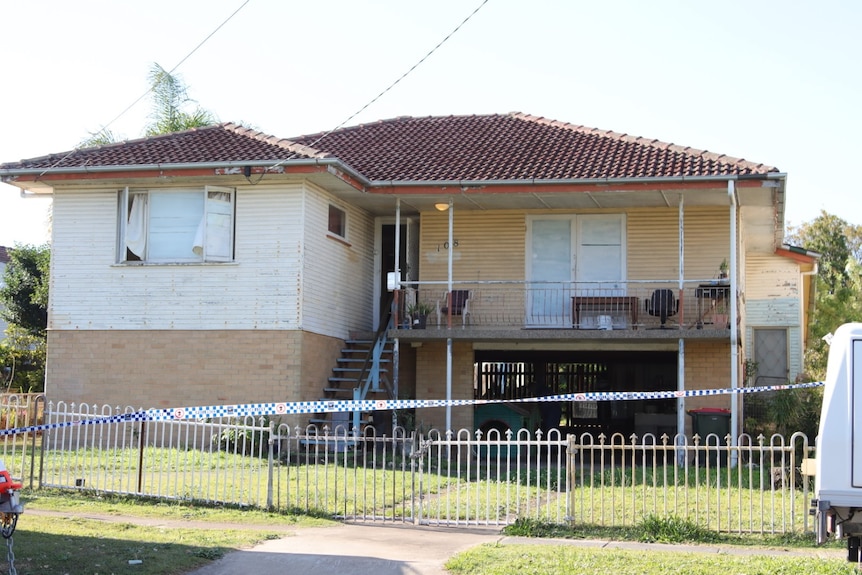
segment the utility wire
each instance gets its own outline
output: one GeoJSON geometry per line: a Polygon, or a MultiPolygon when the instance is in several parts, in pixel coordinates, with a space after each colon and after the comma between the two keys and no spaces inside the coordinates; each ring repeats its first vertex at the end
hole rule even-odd
{"type": "MultiPolygon", "coordinates": [[[[325,132],[309,145],[303,146],[301,150],[312,148],[329,135],[341,128],[380,99],[423,63],[456,33],[485,6],[489,0],[483,0],[480,4],[461,22],[435,46],[398,78],[387,87],[359,109],[333,128],[325,132]]],[[[187,60],[252,0],[245,0],[241,5],[171,69],[168,74],[172,74],[187,60]]],[[[106,130],[115,122],[145,98],[152,91],[151,87],[101,129],[106,130]]],[[[56,162],[39,174],[39,178],[50,171],[81,148],[77,146],[56,162]]],[[[295,152],[263,171],[271,170],[296,157],[298,152],[295,152]]]]}
{"type": "MultiPolygon", "coordinates": [[[[242,4],[209,34],[171,69],[167,74],[171,75],[196,52],[213,36],[246,6],[252,0],[245,0],[242,4]]],[[[154,86],[150,86],[145,92],[115,117],[101,128],[101,131],[105,131],[118,120],[127,113],[152,92],[154,86]]],[[[80,149],[81,145],[78,145],[53,164],[40,173],[38,177],[43,176],[80,149]]]]}
{"type": "MultiPolygon", "coordinates": [[[[175,65],[168,73],[168,75],[173,75],[173,73],[214,35],[241,10],[252,0],[246,0],[236,10],[207,36],[190,52],[175,65]]],[[[151,87],[118,115],[101,129],[105,130],[152,92],[153,86],[149,86],[151,87]]]]}
{"type": "MultiPolygon", "coordinates": [[[[300,150],[313,148],[322,140],[332,133],[338,130],[364,111],[391,90],[433,54],[468,22],[489,0],[483,0],[479,6],[471,13],[434,47],[409,69],[376,96],[363,106],[335,127],[325,132],[310,144],[303,146],[300,150]]],[[[286,158],[281,160],[269,168],[270,170],[275,168],[295,157],[298,152],[295,152],[286,158]]]]}

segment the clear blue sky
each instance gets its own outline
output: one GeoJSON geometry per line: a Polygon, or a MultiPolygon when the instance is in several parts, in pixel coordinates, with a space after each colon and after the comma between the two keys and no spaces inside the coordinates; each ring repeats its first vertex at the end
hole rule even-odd
{"type": "MultiPolygon", "coordinates": [[[[823,209],[856,224],[862,224],[856,167],[860,154],[862,74],[862,3],[853,1],[741,0],[714,2],[655,0],[490,0],[455,36],[382,98],[349,122],[353,124],[400,116],[522,112],[708,150],[775,166],[788,174],[787,221],[793,225],[809,221],[823,209]]],[[[242,123],[283,138],[337,127],[403,74],[454,29],[483,0],[331,0],[324,2],[289,0],[251,0],[177,70],[197,102],[223,120],[242,123]]],[[[147,74],[153,61],[170,70],[223,22],[244,0],[154,0],[131,2],[80,0],[6,0],[0,5],[3,33],[0,37],[0,163],[66,151],[117,117],[147,91],[147,74]]],[[[0,245],[44,242],[47,200],[20,200],[17,189],[0,184],[0,245]]],[[[136,139],[147,121],[149,101],[145,98],[108,127],[117,135],[136,139]]]]}

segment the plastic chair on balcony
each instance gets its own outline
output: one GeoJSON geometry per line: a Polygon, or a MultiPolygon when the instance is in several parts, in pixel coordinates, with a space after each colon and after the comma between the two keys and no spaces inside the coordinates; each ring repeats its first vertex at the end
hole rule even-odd
{"type": "Polygon", "coordinates": [[[448,316],[449,312],[449,306],[451,303],[451,316],[461,316],[462,323],[462,327],[466,326],[467,321],[467,317],[471,315],[470,304],[472,300],[472,290],[453,290],[436,301],[437,327],[441,327],[443,317],[448,316]]]}
{"type": "Polygon", "coordinates": [[[678,302],[674,294],[673,290],[665,288],[654,290],[651,297],[645,300],[645,309],[649,315],[660,318],[660,329],[666,329],[666,322],[668,318],[675,315],[678,311],[678,302]]]}

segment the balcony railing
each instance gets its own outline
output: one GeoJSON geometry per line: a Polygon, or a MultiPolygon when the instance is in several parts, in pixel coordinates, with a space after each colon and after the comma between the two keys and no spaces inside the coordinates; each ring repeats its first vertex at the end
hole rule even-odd
{"type": "Polygon", "coordinates": [[[419,282],[397,291],[395,301],[396,329],[409,329],[419,325],[435,328],[520,328],[598,330],[681,329],[729,329],[730,291],[729,283],[712,280],[686,281],[680,289],[678,281],[591,282],[587,283],[502,281],[454,282],[452,293],[448,291],[445,282],[419,282]]]}

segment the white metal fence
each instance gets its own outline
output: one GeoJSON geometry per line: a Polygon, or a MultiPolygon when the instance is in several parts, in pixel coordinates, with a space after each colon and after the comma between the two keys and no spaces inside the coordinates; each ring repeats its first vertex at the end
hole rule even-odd
{"type": "MultiPolygon", "coordinates": [[[[137,420],[88,425],[87,421],[141,410],[45,403],[45,422],[55,427],[39,433],[4,436],[3,455],[11,474],[31,488],[52,487],[303,512],[367,522],[401,522],[452,526],[509,524],[522,517],[544,522],[613,526],[634,525],[647,516],[679,516],[716,531],[771,533],[810,531],[808,513],[810,480],[799,473],[802,457],[811,456],[812,446],[803,434],[754,438],[743,434],[732,447],[712,434],[704,441],[682,437],[570,435],[490,431],[487,435],[467,430],[447,433],[407,434],[398,428],[393,436],[377,436],[372,429],[356,437],[343,428],[290,428],[259,418],[156,422],[137,420]]],[[[25,407],[19,400],[0,405],[2,413],[17,413],[14,423],[7,417],[6,427],[21,427],[25,407]]],[[[41,404],[39,398],[31,400],[34,415],[41,404]]]]}
{"type": "MultiPolygon", "coordinates": [[[[33,485],[37,479],[39,458],[41,449],[41,434],[30,432],[25,432],[20,434],[4,436],[2,442],[2,460],[12,476],[28,485],[33,485]]],[[[45,399],[43,394],[0,394],[0,429],[25,428],[42,423],[45,409],[45,399]]]]}

